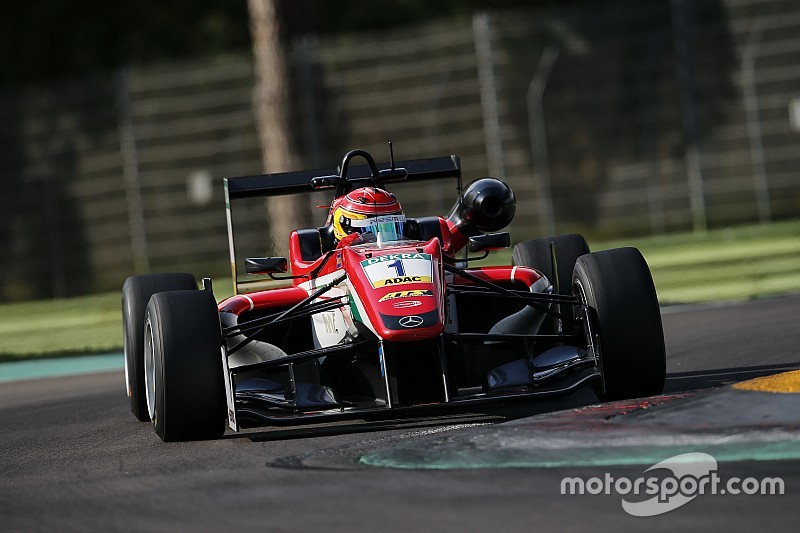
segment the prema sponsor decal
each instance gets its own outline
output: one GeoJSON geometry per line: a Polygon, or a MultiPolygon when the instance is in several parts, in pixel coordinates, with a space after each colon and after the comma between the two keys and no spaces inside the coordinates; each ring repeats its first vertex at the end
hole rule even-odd
{"type": "Polygon", "coordinates": [[[418,300],[402,300],[393,304],[393,308],[400,309],[416,307],[422,305],[422,302],[418,300]]]}

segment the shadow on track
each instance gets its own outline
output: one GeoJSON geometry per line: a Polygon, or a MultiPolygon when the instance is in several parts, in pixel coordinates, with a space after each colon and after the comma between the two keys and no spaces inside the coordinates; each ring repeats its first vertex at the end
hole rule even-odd
{"type": "Polygon", "coordinates": [[[396,419],[378,420],[341,424],[330,423],[312,427],[281,429],[269,429],[255,433],[249,433],[237,435],[227,435],[223,438],[246,438],[254,442],[265,442],[287,440],[309,439],[352,434],[368,433],[397,430],[414,430],[466,424],[489,424],[503,421],[505,420],[496,416],[471,413],[466,415],[430,418],[396,419]]]}
{"type": "Polygon", "coordinates": [[[758,377],[799,369],[800,362],[796,363],[765,365],[743,367],[712,369],[708,370],[668,374],[664,391],[666,393],[686,392],[700,389],[715,388],[758,377]]]}

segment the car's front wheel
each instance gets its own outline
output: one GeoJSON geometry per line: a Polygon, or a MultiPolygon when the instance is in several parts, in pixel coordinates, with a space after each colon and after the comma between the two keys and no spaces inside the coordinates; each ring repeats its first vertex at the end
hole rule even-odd
{"type": "Polygon", "coordinates": [[[664,338],[659,307],[650,271],[641,253],[636,248],[620,248],[583,255],[577,259],[573,275],[573,293],[580,303],[586,304],[589,310],[589,324],[596,338],[602,382],[596,389],[599,398],[604,401],[627,399],[654,395],[662,392],[665,383],[666,361],[664,338]]]}
{"type": "Polygon", "coordinates": [[[219,314],[212,294],[206,290],[168,292],[156,294],[151,298],[145,314],[144,337],[144,374],[148,411],[157,434],[165,441],[178,441],[217,438],[224,434],[226,405],[221,354],[222,341],[219,314]]]}

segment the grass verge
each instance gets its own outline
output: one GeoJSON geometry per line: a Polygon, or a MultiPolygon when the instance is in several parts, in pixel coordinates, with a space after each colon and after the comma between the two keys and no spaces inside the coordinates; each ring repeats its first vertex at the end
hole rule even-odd
{"type": "MultiPolygon", "coordinates": [[[[725,300],[746,299],[800,291],[800,220],[761,226],[751,226],[711,231],[704,234],[681,234],[590,244],[593,251],[622,246],[634,246],[640,249],[650,265],[660,302],[664,304],[690,303],[725,300]]],[[[0,361],[122,351],[121,296],[116,292],[89,296],[59,300],[26,302],[0,305],[0,361]]],[[[230,280],[214,280],[218,300],[230,294],[230,280]]],[[[491,263],[507,265],[510,260],[510,251],[493,256],[491,263]]]]}

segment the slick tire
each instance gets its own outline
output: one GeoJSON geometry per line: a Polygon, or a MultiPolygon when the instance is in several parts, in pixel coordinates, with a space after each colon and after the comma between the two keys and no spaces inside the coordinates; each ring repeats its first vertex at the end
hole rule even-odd
{"type": "Polygon", "coordinates": [[[226,403],[221,355],[222,337],[218,310],[212,293],[200,290],[157,293],[151,298],[145,313],[144,338],[145,384],[148,409],[155,431],[163,441],[181,441],[220,438],[225,432],[226,403]]]}
{"type": "Polygon", "coordinates": [[[603,382],[594,389],[601,401],[621,400],[656,395],[663,391],[666,372],[666,355],[660,311],[652,278],[647,263],[639,251],[634,248],[618,248],[589,254],[579,257],[575,265],[572,284],[575,297],[588,306],[590,324],[596,337],[596,345],[599,349],[599,364],[603,382]]]}
{"type": "Polygon", "coordinates": [[[139,421],[150,421],[145,395],[143,358],[144,346],[143,338],[145,309],[152,295],[161,292],[177,290],[192,290],[198,288],[193,274],[183,273],[163,273],[129,277],[125,282],[122,289],[123,334],[126,386],[132,412],[139,421]]]}
{"type": "Polygon", "coordinates": [[[555,245],[560,289],[559,293],[563,295],[571,295],[571,288],[570,284],[575,263],[578,257],[590,252],[589,246],[583,236],[576,234],[562,235],[542,238],[521,242],[514,247],[512,254],[512,265],[519,266],[524,266],[536,269],[545,274],[552,284],[556,281],[553,274],[550,247],[552,241],[555,245]]]}
{"type": "MultiPolygon", "coordinates": [[[[512,253],[512,265],[533,268],[545,274],[550,282],[555,284],[555,277],[553,273],[550,245],[551,241],[555,244],[559,285],[558,295],[572,295],[571,281],[575,263],[578,258],[590,252],[589,246],[583,236],[578,234],[566,234],[525,241],[520,243],[515,246],[512,253]]],[[[573,307],[569,305],[560,305],[560,312],[570,318],[574,318],[575,313],[573,307]]],[[[564,329],[568,331],[573,329],[565,322],[564,329]]],[[[552,324],[545,329],[555,329],[555,324],[552,324]]]]}

